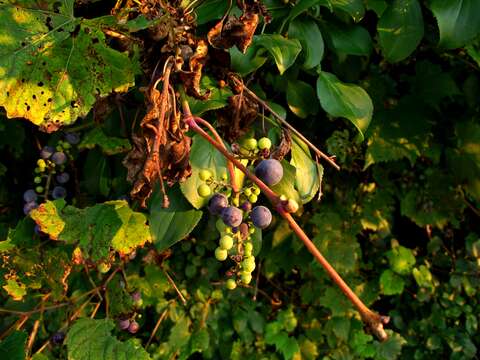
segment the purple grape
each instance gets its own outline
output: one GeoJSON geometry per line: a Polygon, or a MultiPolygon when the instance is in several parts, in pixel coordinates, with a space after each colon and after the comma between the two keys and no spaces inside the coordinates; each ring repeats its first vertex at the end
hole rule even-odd
{"type": "Polygon", "coordinates": [[[24,214],[27,215],[34,209],[38,207],[38,204],[34,201],[30,202],[29,202],[24,205],[23,210],[24,214]]]}
{"type": "Polygon", "coordinates": [[[40,157],[45,160],[50,158],[53,154],[55,151],[56,150],[52,147],[50,146],[45,146],[41,149],[40,153],[40,157]]]}
{"type": "Polygon", "coordinates": [[[256,227],[263,229],[269,226],[272,220],[272,215],[269,209],[264,206],[257,206],[252,209],[250,216],[253,223],[256,227]]]}
{"type": "Polygon", "coordinates": [[[248,212],[252,209],[252,205],[249,201],[245,201],[240,207],[243,211],[248,212]]]}
{"type": "Polygon", "coordinates": [[[243,219],[242,212],[241,210],[233,206],[228,206],[230,207],[226,207],[222,210],[221,215],[223,222],[228,226],[235,227],[240,225],[243,219]]]}
{"type": "Polygon", "coordinates": [[[208,208],[211,214],[214,215],[219,215],[222,211],[222,210],[228,206],[228,200],[227,198],[224,194],[216,193],[209,200],[208,208]]]}
{"type": "Polygon", "coordinates": [[[131,334],[135,334],[139,330],[140,326],[136,321],[132,321],[129,326],[128,329],[128,330],[131,334]]]}
{"type": "Polygon", "coordinates": [[[267,159],[262,161],[255,167],[255,175],[258,177],[269,186],[273,186],[280,182],[283,176],[283,168],[281,164],[278,160],[274,159],[267,159]]]}
{"type": "Polygon", "coordinates": [[[65,153],[61,152],[56,152],[52,155],[51,160],[57,165],[61,165],[65,163],[67,161],[67,157],[65,153]]]}
{"type": "Polygon", "coordinates": [[[122,330],[127,330],[129,328],[130,324],[130,320],[128,319],[120,319],[118,322],[119,328],[122,330]]]}
{"type": "Polygon", "coordinates": [[[65,172],[58,174],[56,177],[57,182],[61,184],[64,184],[68,182],[70,178],[69,174],[65,172]]]}
{"type": "Polygon", "coordinates": [[[59,331],[52,335],[51,340],[53,344],[58,345],[62,344],[65,338],[65,333],[59,331]]]}
{"type": "Polygon", "coordinates": [[[66,133],[65,136],[65,140],[72,145],[76,145],[77,144],[80,142],[80,138],[78,134],[76,133],[66,133]]]}
{"type": "Polygon", "coordinates": [[[33,202],[37,200],[37,195],[34,189],[28,189],[28,190],[24,192],[23,197],[24,201],[27,203],[33,202]]]}
{"type": "Polygon", "coordinates": [[[55,186],[52,191],[52,196],[54,199],[65,198],[67,194],[67,192],[65,188],[61,186],[55,186]]]}

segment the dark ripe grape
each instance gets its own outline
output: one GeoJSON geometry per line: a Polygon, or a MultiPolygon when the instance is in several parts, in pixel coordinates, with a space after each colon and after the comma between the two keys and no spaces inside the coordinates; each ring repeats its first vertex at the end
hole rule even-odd
{"type": "Polygon", "coordinates": [[[223,194],[217,193],[215,193],[211,198],[209,201],[208,208],[211,214],[214,215],[219,215],[222,211],[222,210],[228,206],[228,201],[227,197],[223,194]]]}
{"type": "Polygon", "coordinates": [[[68,182],[70,178],[69,174],[66,172],[65,172],[58,174],[56,177],[57,182],[61,184],[64,184],[68,182]]]}
{"type": "Polygon", "coordinates": [[[38,205],[37,203],[33,201],[34,202],[29,202],[24,205],[23,210],[24,214],[27,215],[34,209],[38,207],[38,205]]]}
{"type": "Polygon", "coordinates": [[[61,332],[56,332],[56,333],[52,335],[51,340],[53,344],[58,345],[62,344],[65,338],[65,333],[61,332]]]}
{"type": "Polygon", "coordinates": [[[269,209],[264,206],[257,206],[252,209],[250,216],[253,223],[256,227],[263,229],[269,226],[272,220],[272,215],[269,209]]]}
{"type": "Polygon", "coordinates": [[[45,146],[41,149],[40,153],[40,157],[45,160],[50,158],[53,154],[55,151],[56,150],[52,147],[50,146],[45,146]]]}
{"type": "Polygon", "coordinates": [[[80,138],[78,134],[76,133],[66,133],[65,136],[65,140],[72,145],[76,145],[77,144],[80,142],[80,138]]]}
{"type": "Polygon", "coordinates": [[[249,201],[245,201],[240,207],[243,211],[248,212],[252,209],[252,205],[249,201]]]}
{"type": "Polygon", "coordinates": [[[229,207],[224,208],[221,213],[221,216],[224,223],[228,226],[235,227],[240,225],[243,219],[242,212],[241,210],[233,206],[229,206],[229,207]]]}
{"type": "Polygon", "coordinates": [[[67,193],[66,189],[64,187],[60,186],[55,186],[52,191],[52,196],[54,199],[65,198],[67,193]]]}
{"type": "Polygon", "coordinates": [[[24,201],[27,203],[33,202],[37,200],[37,195],[34,189],[28,189],[28,190],[24,192],[23,197],[24,201]]]}
{"type": "Polygon", "coordinates": [[[128,329],[128,330],[131,334],[135,334],[139,330],[140,326],[136,321],[132,321],[129,326],[128,329]]]}
{"type": "Polygon", "coordinates": [[[267,159],[262,161],[255,167],[255,175],[258,177],[269,186],[272,186],[280,182],[283,176],[283,168],[281,164],[278,160],[274,159],[267,159]]]}
{"type": "Polygon", "coordinates": [[[248,237],[249,233],[249,227],[247,223],[242,223],[239,228],[240,230],[241,237],[242,239],[246,239],[248,237]]]}
{"type": "Polygon", "coordinates": [[[127,330],[129,328],[130,324],[130,320],[128,319],[120,319],[118,322],[119,328],[122,330],[127,330]]]}
{"type": "Polygon", "coordinates": [[[65,153],[61,152],[56,152],[52,155],[51,160],[57,165],[61,165],[65,163],[67,161],[67,157],[65,153]]]}
{"type": "Polygon", "coordinates": [[[141,297],[141,293],[137,291],[138,292],[134,292],[131,296],[132,296],[132,300],[135,302],[137,302],[141,300],[142,299],[141,297]]]}

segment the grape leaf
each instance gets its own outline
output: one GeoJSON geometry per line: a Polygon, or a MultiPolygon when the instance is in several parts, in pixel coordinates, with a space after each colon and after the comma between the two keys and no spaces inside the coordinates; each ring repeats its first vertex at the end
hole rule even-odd
{"type": "Polygon", "coordinates": [[[376,342],[375,345],[376,349],[374,360],[390,360],[398,358],[401,352],[402,346],[406,344],[406,340],[398,334],[390,330],[386,330],[388,335],[388,339],[383,342],[376,342]]]}
{"type": "Polygon", "coordinates": [[[409,56],[416,48],[423,37],[424,31],[424,26],[421,8],[418,0],[394,0],[383,13],[378,23],[377,28],[381,48],[385,58],[391,62],[397,62],[402,60],[409,56]]]}
{"type": "Polygon", "coordinates": [[[277,34],[262,34],[255,37],[254,41],[255,45],[264,47],[273,57],[280,73],[283,74],[295,61],[302,48],[299,40],[295,39],[289,39],[277,34]]]}
{"type": "Polygon", "coordinates": [[[290,39],[298,39],[300,42],[302,47],[302,51],[300,55],[303,61],[302,68],[309,69],[319,66],[324,55],[324,43],[322,35],[316,22],[312,19],[300,17],[291,22],[288,29],[288,35],[290,39]]]}
{"type": "Polygon", "coordinates": [[[380,277],[380,285],[383,295],[395,295],[400,294],[403,292],[405,284],[403,278],[398,275],[388,268],[387,270],[383,271],[380,277]]]}
{"type": "Polygon", "coordinates": [[[400,245],[395,247],[391,250],[386,253],[391,269],[398,274],[403,275],[408,275],[411,273],[412,269],[416,262],[416,260],[412,250],[400,245]]]}
{"type": "Polygon", "coordinates": [[[321,106],[326,112],[335,117],[344,117],[351,121],[359,131],[362,139],[372,117],[373,109],[372,101],[366,91],[357,85],[343,83],[334,75],[330,73],[322,71],[317,80],[317,95],[320,101],[321,106]]]}
{"type": "Polygon", "coordinates": [[[115,325],[114,321],[110,319],[97,320],[88,318],[83,318],[76,321],[70,329],[67,334],[65,342],[67,347],[69,360],[87,360],[91,359],[102,360],[122,360],[126,359],[147,360],[151,359],[148,353],[133,339],[123,342],[112,336],[111,332],[115,325]]]}
{"type": "Polygon", "coordinates": [[[315,91],[312,86],[305,82],[298,80],[289,80],[288,83],[286,96],[288,105],[291,111],[296,115],[301,118],[306,118],[309,114],[315,115],[319,109],[319,105],[317,99],[315,95],[315,91]]]}
{"type": "Polygon", "coordinates": [[[372,40],[369,33],[364,27],[357,25],[348,26],[344,24],[338,25],[330,21],[326,27],[321,30],[325,30],[328,36],[328,43],[333,50],[338,54],[342,54],[364,56],[369,56],[373,47],[372,40]]]}
{"type": "Polygon", "coordinates": [[[102,150],[104,154],[109,155],[113,155],[131,150],[130,142],[126,139],[115,137],[110,136],[106,135],[101,127],[95,127],[83,136],[82,142],[78,145],[79,149],[92,149],[96,146],[99,146],[102,150]]]}
{"type": "Polygon", "coordinates": [[[439,45],[449,49],[457,48],[466,44],[480,33],[480,2],[477,0],[432,0],[430,3],[430,8],[437,20],[440,33],[440,40],[439,45]]]}
{"type": "Polygon", "coordinates": [[[17,360],[25,360],[25,349],[27,338],[27,334],[22,331],[15,331],[2,341],[0,343],[0,359],[17,360]]]}
{"type": "Polygon", "coordinates": [[[302,203],[301,201],[299,192],[295,189],[296,169],[283,159],[281,163],[283,168],[283,176],[280,182],[270,188],[275,192],[280,195],[285,195],[287,198],[295,200],[298,204],[302,203]]]}
{"type": "Polygon", "coordinates": [[[187,236],[196,226],[202,217],[202,211],[193,209],[191,205],[186,200],[177,186],[171,189],[167,193],[170,200],[170,205],[167,209],[162,207],[163,197],[161,193],[155,192],[150,203],[150,229],[153,241],[156,247],[160,252],[170,247],[187,236]]]}
{"type": "Polygon", "coordinates": [[[110,201],[87,208],[81,209],[68,205],[62,200],[57,200],[46,202],[31,212],[31,217],[37,224],[42,232],[49,235],[51,239],[71,243],[78,243],[85,256],[97,261],[107,257],[111,248],[123,254],[129,254],[137,248],[151,241],[151,237],[145,215],[131,210],[126,201],[110,201]]]}
{"type": "Polygon", "coordinates": [[[363,17],[365,13],[365,8],[362,0],[327,0],[331,5],[334,9],[338,9],[344,11],[350,15],[355,22],[360,21],[363,17]]]}
{"type": "Polygon", "coordinates": [[[181,184],[181,191],[190,203],[197,209],[202,207],[207,204],[208,200],[207,198],[200,197],[197,190],[200,185],[204,183],[204,182],[200,180],[199,173],[202,169],[207,169],[211,171],[215,179],[219,180],[223,174],[227,174],[226,161],[223,155],[217,150],[206,140],[197,135],[192,138],[192,143],[190,161],[192,169],[192,174],[185,182],[181,184]]]}
{"type": "Polygon", "coordinates": [[[187,96],[187,97],[191,112],[193,115],[200,116],[207,111],[219,109],[227,105],[227,99],[233,95],[229,87],[222,88],[216,87],[219,86],[215,84],[214,80],[207,76],[203,76],[201,80],[201,88],[210,91],[210,95],[207,100],[202,100],[196,99],[192,97],[187,96]]]}
{"type": "Polygon", "coordinates": [[[137,62],[126,53],[122,53],[107,46],[106,37],[102,30],[102,24],[114,18],[108,17],[88,20],[73,17],[73,0],[68,0],[61,2],[50,0],[39,2],[12,1],[0,0],[0,8],[2,43],[0,51],[0,105],[5,107],[8,117],[24,117],[48,132],[54,131],[63,125],[70,125],[80,116],[85,116],[99,97],[105,96],[113,91],[122,92],[134,84],[134,75],[139,69],[137,62]]]}

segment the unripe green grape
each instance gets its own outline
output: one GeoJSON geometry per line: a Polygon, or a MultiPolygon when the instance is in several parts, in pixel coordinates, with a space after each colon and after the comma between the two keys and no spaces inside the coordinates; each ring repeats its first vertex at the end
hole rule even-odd
{"type": "Polygon", "coordinates": [[[37,162],[38,167],[40,168],[44,168],[46,167],[46,163],[45,160],[41,159],[40,158],[37,162]]]}
{"type": "Polygon", "coordinates": [[[258,196],[255,194],[251,194],[248,198],[251,203],[256,203],[258,200],[258,196]]]}
{"type": "Polygon", "coordinates": [[[229,226],[225,226],[224,233],[227,234],[232,234],[233,232],[232,233],[232,228],[229,226]]]}
{"type": "Polygon", "coordinates": [[[246,272],[242,272],[241,276],[241,280],[242,282],[243,283],[247,285],[251,282],[252,278],[252,277],[251,273],[246,272]]]}
{"type": "Polygon", "coordinates": [[[250,188],[246,188],[244,191],[244,195],[248,197],[249,196],[253,193],[252,192],[250,188]]]}
{"type": "Polygon", "coordinates": [[[257,140],[253,138],[248,138],[250,139],[246,139],[243,143],[243,146],[245,149],[253,151],[254,150],[257,148],[257,140]]]}
{"type": "Polygon", "coordinates": [[[233,246],[233,239],[232,237],[228,235],[224,235],[220,240],[220,248],[224,249],[225,250],[230,250],[233,246]]]}
{"type": "Polygon", "coordinates": [[[256,266],[254,260],[253,261],[249,259],[253,259],[253,257],[249,257],[242,261],[242,266],[243,270],[250,273],[254,270],[256,266]]]}
{"type": "Polygon", "coordinates": [[[234,290],[237,286],[236,281],[233,279],[228,279],[226,282],[226,288],[230,290],[234,290]]]}
{"type": "Polygon", "coordinates": [[[253,193],[258,196],[259,195],[261,191],[260,188],[259,189],[256,185],[253,189],[253,193]]]}
{"type": "Polygon", "coordinates": [[[249,242],[248,242],[244,244],[244,251],[246,256],[251,256],[253,249],[253,244],[249,242]]]}
{"type": "Polygon", "coordinates": [[[199,195],[202,197],[206,197],[210,195],[211,194],[211,190],[209,186],[205,184],[201,184],[198,188],[197,190],[199,195]]]}
{"type": "Polygon", "coordinates": [[[215,258],[219,261],[225,261],[227,259],[228,255],[228,254],[227,250],[225,250],[219,247],[218,246],[215,250],[215,258]]]}
{"type": "Polygon", "coordinates": [[[44,190],[45,189],[41,186],[37,186],[35,189],[36,192],[38,193],[42,193],[44,190]]]}
{"type": "Polygon", "coordinates": [[[213,176],[211,172],[212,171],[210,171],[206,169],[201,169],[199,173],[199,177],[202,181],[206,181],[212,177],[213,176]]]}
{"type": "Polygon", "coordinates": [[[254,226],[250,226],[249,228],[249,232],[250,234],[254,234],[255,232],[256,231],[254,226]]]}
{"type": "Polygon", "coordinates": [[[258,148],[262,150],[266,149],[270,149],[272,144],[270,139],[266,137],[262,137],[258,142],[258,148]]]}
{"type": "Polygon", "coordinates": [[[42,182],[42,178],[38,176],[34,178],[34,183],[36,184],[40,184],[42,182]]]}
{"type": "Polygon", "coordinates": [[[69,149],[71,148],[71,144],[67,142],[64,142],[62,146],[63,146],[64,149],[69,149]]]}

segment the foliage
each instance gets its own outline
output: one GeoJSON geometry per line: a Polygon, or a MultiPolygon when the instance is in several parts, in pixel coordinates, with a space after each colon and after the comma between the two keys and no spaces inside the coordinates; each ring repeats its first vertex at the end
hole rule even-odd
{"type": "MultiPolygon", "coordinates": [[[[218,40],[235,44],[227,50],[208,44],[208,56],[201,56],[202,42],[228,9],[228,1],[116,2],[70,1],[0,0],[0,106],[0,199],[0,358],[23,359],[331,359],[474,359],[480,345],[478,323],[480,284],[480,209],[480,4],[474,0],[289,0],[246,1],[232,6],[218,40]],[[183,125],[178,97],[186,98],[194,116],[203,116],[224,138],[223,144],[251,170],[263,153],[280,158],[284,176],[272,189],[300,205],[294,217],[322,253],[368,307],[390,317],[387,341],[381,342],[367,331],[358,313],[297,238],[287,222],[275,213],[270,227],[249,234],[257,264],[251,282],[238,282],[235,290],[225,288],[235,269],[231,262],[214,259],[220,236],[230,233],[207,209],[209,199],[198,191],[202,185],[228,193],[230,173],[226,159],[209,142],[183,125]],[[144,172],[149,154],[137,152],[156,137],[145,136],[149,124],[142,118],[160,97],[168,56],[176,57],[168,93],[168,127],[162,135],[174,144],[180,133],[186,139],[161,166],[161,181],[153,182],[147,208],[129,194],[133,185],[126,178],[144,172]],[[328,154],[335,155],[340,172],[321,159],[297,134],[283,132],[277,116],[263,106],[263,102],[328,154]],[[259,17],[260,25],[247,37],[249,28],[228,34],[229,25],[237,30],[249,10],[259,17]],[[269,137],[273,149],[247,149],[247,140],[269,137]],[[38,153],[46,145],[65,155],[65,162],[38,153]],[[260,100],[256,104],[229,74],[231,70],[260,100]],[[22,199],[27,189],[35,190],[35,201],[22,199]],[[184,179],[176,177],[180,169],[192,174],[184,179]],[[187,153],[190,168],[181,162],[187,153]],[[69,173],[66,183],[58,176],[69,173]]],[[[244,199],[268,205],[267,197],[251,194],[255,187],[237,169],[234,175],[244,199]]],[[[241,241],[229,256],[242,256],[241,241]]]]}

